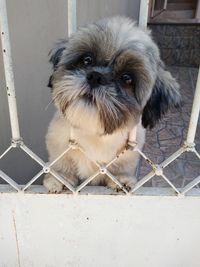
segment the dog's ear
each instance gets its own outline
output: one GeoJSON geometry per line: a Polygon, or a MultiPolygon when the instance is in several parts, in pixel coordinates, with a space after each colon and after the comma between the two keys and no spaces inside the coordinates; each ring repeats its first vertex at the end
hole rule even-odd
{"type": "Polygon", "coordinates": [[[66,48],[67,44],[67,40],[62,39],[58,41],[53,49],[49,52],[49,57],[50,57],[49,61],[53,64],[54,71],[56,69],[63,53],[63,52],[66,48]]]}
{"type": "Polygon", "coordinates": [[[142,116],[142,124],[145,128],[149,127],[150,129],[154,127],[156,123],[160,120],[167,111],[175,107],[175,108],[180,107],[181,101],[179,90],[179,85],[169,72],[165,70],[163,65],[160,65],[158,71],[157,79],[153,88],[152,93],[145,107],[144,108],[142,116]]]}
{"type": "Polygon", "coordinates": [[[48,82],[47,87],[52,88],[52,75],[51,75],[48,82]]]}
{"type": "MultiPolygon", "coordinates": [[[[63,52],[66,48],[67,42],[67,40],[62,39],[58,41],[55,46],[49,53],[49,58],[50,56],[49,62],[53,64],[53,68],[55,71],[61,58],[63,52]]],[[[47,86],[51,88],[52,88],[52,74],[49,79],[48,84],[47,86]]]]}

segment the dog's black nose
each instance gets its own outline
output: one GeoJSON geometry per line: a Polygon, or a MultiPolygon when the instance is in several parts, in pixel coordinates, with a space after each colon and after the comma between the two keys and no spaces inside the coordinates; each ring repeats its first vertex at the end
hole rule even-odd
{"type": "Polygon", "coordinates": [[[100,85],[105,85],[106,83],[106,79],[103,74],[100,73],[96,71],[93,71],[87,74],[87,79],[88,83],[91,87],[92,88],[98,87],[100,85]]]}

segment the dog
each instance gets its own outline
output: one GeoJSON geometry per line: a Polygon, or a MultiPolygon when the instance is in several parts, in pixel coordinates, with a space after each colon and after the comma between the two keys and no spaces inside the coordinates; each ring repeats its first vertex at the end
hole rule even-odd
{"type": "MultiPolygon", "coordinates": [[[[75,33],[70,36],[68,40],[60,40],[50,52],[50,61],[53,65],[53,73],[50,78],[49,85],[52,89],[52,95],[57,111],[49,126],[46,138],[47,148],[50,162],[54,160],[68,147],[70,140],[75,140],[84,152],[77,150],[71,150],[53,165],[53,169],[73,186],[77,186],[97,171],[98,167],[94,162],[104,166],[119,154],[126,146],[131,130],[135,128],[135,141],[141,151],[145,141],[145,128],[152,128],[170,108],[178,107],[180,103],[179,85],[169,72],[165,68],[164,64],[160,58],[159,49],[152,39],[150,31],[139,28],[134,21],[125,17],[113,17],[101,20],[97,22],[81,28],[75,33]]],[[[125,188],[133,188],[136,182],[135,173],[139,158],[138,152],[132,150],[128,150],[107,168],[113,174],[125,188]]],[[[43,183],[50,193],[60,193],[63,189],[63,185],[50,174],[46,174],[43,183]]],[[[116,190],[118,186],[108,177],[104,174],[100,174],[91,181],[90,185],[104,185],[116,190]]]]}

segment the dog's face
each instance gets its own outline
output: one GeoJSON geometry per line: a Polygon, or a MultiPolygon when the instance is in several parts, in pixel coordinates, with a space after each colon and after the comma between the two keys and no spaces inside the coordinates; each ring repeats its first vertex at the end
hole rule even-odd
{"type": "Polygon", "coordinates": [[[136,27],[132,21],[126,18],[116,17],[115,18],[105,19],[81,29],[71,36],[68,41],[60,41],[50,53],[50,61],[53,63],[54,71],[50,79],[50,86],[52,87],[53,97],[57,107],[70,122],[74,126],[82,128],[87,128],[91,126],[90,121],[92,121],[93,128],[97,128],[96,131],[102,134],[111,134],[116,130],[124,127],[128,127],[138,123],[139,120],[142,116],[142,122],[144,127],[152,127],[170,107],[179,105],[180,97],[178,90],[178,85],[169,72],[165,71],[162,63],[160,59],[158,48],[152,40],[149,33],[136,27]]]}

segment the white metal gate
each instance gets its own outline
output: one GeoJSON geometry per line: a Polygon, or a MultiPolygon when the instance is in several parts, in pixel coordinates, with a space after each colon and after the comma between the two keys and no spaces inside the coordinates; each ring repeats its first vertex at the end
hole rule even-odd
{"type": "MultiPolygon", "coordinates": [[[[0,186],[0,266],[88,266],[156,266],[160,267],[175,266],[199,266],[200,256],[198,249],[200,242],[199,226],[200,222],[200,189],[193,188],[200,182],[200,175],[183,188],[176,188],[162,170],[166,167],[183,153],[192,152],[200,159],[200,154],[196,151],[194,141],[200,107],[200,72],[199,72],[187,138],[178,151],[158,165],[150,160],[143,152],[139,150],[134,142],[129,142],[130,148],[138,152],[150,165],[152,170],[138,182],[131,192],[127,191],[112,173],[107,169],[119,156],[123,157],[125,150],[104,167],[95,162],[99,170],[77,187],[73,187],[57,173],[53,169],[54,163],[71,150],[78,149],[85,153],[76,143],[72,143],[54,162],[45,162],[26,146],[20,134],[17,111],[8,25],[5,0],[0,0],[0,21],[2,46],[12,135],[12,143],[0,157],[3,158],[10,150],[20,149],[41,165],[41,170],[25,185],[20,185],[0,169],[0,177],[9,184],[0,186]],[[48,194],[42,186],[31,185],[44,173],[50,173],[67,187],[71,193],[58,195],[48,194]],[[87,187],[88,183],[101,173],[105,174],[122,188],[125,194],[114,194],[111,190],[100,187],[87,187]],[[160,176],[169,184],[169,188],[143,188],[144,184],[156,175],[160,176]]],[[[68,33],[73,32],[76,28],[76,0],[68,0],[68,33]]],[[[141,1],[139,22],[141,26],[147,27],[148,0],[141,1]]]]}

